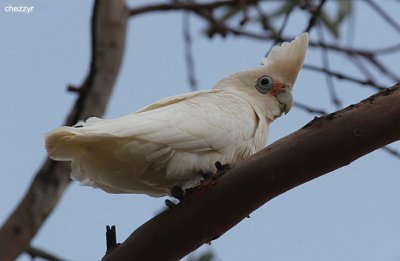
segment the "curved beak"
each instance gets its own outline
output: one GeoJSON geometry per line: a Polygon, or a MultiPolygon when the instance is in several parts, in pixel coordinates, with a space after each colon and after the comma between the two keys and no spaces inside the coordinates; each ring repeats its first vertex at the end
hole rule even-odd
{"type": "Polygon", "coordinates": [[[286,114],[289,112],[292,106],[293,102],[293,97],[291,93],[291,90],[289,86],[285,84],[283,84],[283,87],[276,96],[277,99],[280,104],[281,111],[285,113],[286,114]]]}

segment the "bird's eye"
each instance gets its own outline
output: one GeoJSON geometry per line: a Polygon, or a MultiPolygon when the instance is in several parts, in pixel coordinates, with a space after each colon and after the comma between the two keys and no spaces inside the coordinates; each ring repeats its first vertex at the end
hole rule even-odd
{"type": "Polygon", "coordinates": [[[260,93],[265,94],[272,90],[273,86],[274,86],[274,82],[272,78],[268,76],[263,76],[258,79],[256,84],[256,88],[260,93]]]}

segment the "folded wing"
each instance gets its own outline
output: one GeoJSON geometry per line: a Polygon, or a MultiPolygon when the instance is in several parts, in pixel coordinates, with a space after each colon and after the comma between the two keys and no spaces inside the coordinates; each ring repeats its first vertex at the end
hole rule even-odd
{"type": "Polygon", "coordinates": [[[162,100],[129,115],[115,119],[107,120],[96,118],[90,118],[85,122],[80,122],[74,127],[59,127],[46,135],[46,147],[51,158],[58,160],[72,161],[72,176],[85,184],[95,186],[114,193],[147,193],[152,188],[158,190],[175,185],[179,181],[193,178],[188,176],[191,171],[202,170],[206,168],[213,168],[213,163],[219,159],[224,161],[238,157],[237,153],[250,154],[255,131],[258,125],[258,118],[250,104],[242,98],[222,90],[213,90],[209,91],[191,93],[162,100]],[[169,176],[168,172],[178,172],[169,176]],[[173,163],[180,166],[170,166],[173,163]]]}

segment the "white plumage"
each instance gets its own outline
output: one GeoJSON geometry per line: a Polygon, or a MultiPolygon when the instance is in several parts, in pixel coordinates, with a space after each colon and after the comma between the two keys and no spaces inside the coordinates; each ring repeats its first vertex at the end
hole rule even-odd
{"type": "Polygon", "coordinates": [[[100,188],[111,193],[142,193],[154,196],[167,196],[175,185],[185,189],[199,184],[202,173],[215,172],[214,162],[219,161],[224,164],[246,157],[265,147],[270,122],[289,110],[292,104],[291,90],[303,63],[308,44],[308,35],[304,33],[290,43],[284,43],[279,47],[274,47],[261,66],[251,70],[239,72],[222,80],[211,90],[194,92],[163,99],[126,116],[109,120],[105,120],[93,117],[84,122],[79,122],[73,127],[63,126],[46,134],[46,147],[50,158],[63,161],[72,161],[71,165],[72,169],[71,176],[82,184],[100,188]]]}

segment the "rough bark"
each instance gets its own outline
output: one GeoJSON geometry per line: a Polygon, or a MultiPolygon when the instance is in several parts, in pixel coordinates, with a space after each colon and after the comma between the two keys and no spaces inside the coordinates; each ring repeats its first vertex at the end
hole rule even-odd
{"type": "Polygon", "coordinates": [[[315,119],[296,132],[277,141],[258,153],[231,166],[231,169],[211,186],[196,189],[179,204],[171,209],[160,214],[144,224],[131,234],[127,240],[120,245],[112,252],[103,258],[104,261],[115,260],[178,260],[205,243],[223,234],[255,210],[273,198],[295,187],[348,164],[357,159],[383,146],[400,139],[400,84],[382,91],[361,102],[329,115],[315,119]]]}
{"type": "MultiPolygon", "coordinates": [[[[93,116],[101,116],[104,112],[115,83],[122,60],[125,42],[126,29],[128,14],[123,0],[96,0],[92,20],[92,60],[89,73],[84,82],[80,88],[70,87],[69,90],[77,92],[79,95],[76,102],[68,116],[65,125],[74,125],[78,120],[93,116]]],[[[19,204],[0,229],[0,260],[13,260],[27,248],[31,240],[58,202],[69,182],[70,163],[55,162],[47,158],[35,176],[27,192],[19,204]]]]}

